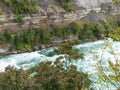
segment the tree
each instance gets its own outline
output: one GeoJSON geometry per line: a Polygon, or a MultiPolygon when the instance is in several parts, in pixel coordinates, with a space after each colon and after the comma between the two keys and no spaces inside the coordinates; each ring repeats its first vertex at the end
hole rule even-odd
{"type": "MultiPolygon", "coordinates": [[[[109,55],[110,53],[113,57],[114,56],[113,60],[108,60],[108,67],[107,65],[105,66],[101,64],[104,62],[103,56],[104,52],[105,51],[103,51],[101,56],[97,55],[97,58],[96,59],[100,58],[100,59],[97,64],[96,67],[97,65],[98,72],[98,76],[100,79],[96,81],[101,82],[106,82],[107,84],[105,85],[110,84],[112,85],[119,90],[118,88],[120,88],[120,72],[119,67],[120,69],[119,57],[119,53],[116,53],[114,50],[114,49],[111,44],[107,39],[105,42],[105,48],[103,49],[108,49],[109,47],[109,55]],[[114,64],[113,62],[114,60],[114,64]]],[[[109,90],[109,87],[108,88],[109,90]]]]}
{"type": "Polygon", "coordinates": [[[115,4],[119,4],[120,2],[120,0],[112,0],[112,3],[115,4]]]}
{"type": "Polygon", "coordinates": [[[55,50],[56,53],[60,54],[64,54],[64,56],[59,59],[64,58],[65,58],[65,67],[68,69],[72,61],[73,60],[77,60],[79,58],[83,58],[83,55],[81,54],[76,50],[72,48],[73,46],[74,45],[79,43],[79,41],[75,40],[77,41],[68,41],[67,43],[58,45],[56,49],[55,50]]]}
{"type": "Polygon", "coordinates": [[[0,90],[23,90],[25,86],[25,84],[28,82],[26,82],[28,78],[27,79],[28,75],[23,69],[17,69],[13,67],[9,66],[7,68],[6,66],[5,72],[1,73],[0,74],[0,90]]]}
{"type": "Polygon", "coordinates": [[[52,62],[48,62],[50,61],[40,63],[39,66],[36,67],[31,69],[30,71],[34,71],[37,72],[37,75],[33,76],[36,78],[35,84],[34,84],[38,90],[81,90],[87,88],[87,90],[90,86],[91,82],[88,78],[88,75],[81,72],[77,71],[77,67],[73,65],[70,65],[69,71],[68,69],[67,71],[64,67],[64,63],[61,63],[61,62],[57,60],[58,61],[53,62],[55,63],[53,65],[52,62]]]}
{"type": "Polygon", "coordinates": [[[116,41],[120,41],[120,27],[119,27],[111,33],[109,35],[112,39],[116,41]]]}
{"type": "MultiPolygon", "coordinates": [[[[119,90],[120,88],[120,69],[119,71],[120,68],[119,55],[118,51],[117,54],[114,50],[114,49],[109,41],[106,41],[106,47],[104,48],[109,48],[109,51],[112,56],[113,54],[115,61],[114,59],[114,64],[110,59],[108,62],[109,66],[108,67],[112,74],[107,74],[106,71],[103,70],[106,68],[103,67],[101,63],[103,59],[102,60],[102,56],[100,57],[101,59],[97,65],[98,66],[99,74],[102,78],[103,81],[111,83],[113,86],[117,88],[117,90],[119,90]]],[[[113,42],[120,41],[120,35],[119,37],[120,32],[120,28],[118,28],[111,33],[108,35],[115,41],[113,42]]]]}

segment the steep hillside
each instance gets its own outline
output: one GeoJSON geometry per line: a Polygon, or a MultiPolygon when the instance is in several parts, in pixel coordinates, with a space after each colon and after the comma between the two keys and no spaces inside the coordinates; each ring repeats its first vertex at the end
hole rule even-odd
{"type": "Polygon", "coordinates": [[[44,14],[48,12],[59,12],[60,9],[60,11],[63,10],[60,5],[59,1],[55,0],[19,0],[21,1],[16,0],[12,1],[14,0],[3,0],[1,1],[0,2],[0,6],[2,7],[0,7],[2,10],[3,14],[6,14],[4,13],[8,14],[12,13],[19,14],[23,14],[27,13],[25,14],[30,13],[40,13],[44,14]]]}
{"type": "Polygon", "coordinates": [[[64,23],[68,23],[73,21],[78,20],[82,18],[87,16],[88,13],[95,12],[109,13],[113,15],[118,14],[120,13],[120,5],[117,4],[116,6],[112,4],[112,0],[3,0],[1,1],[0,2],[0,31],[7,28],[15,28],[15,31],[18,26],[19,26],[23,28],[28,27],[33,25],[36,27],[42,26],[45,25],[50,25],[51,23],[55,23],[59,22],[64,23]],[[22,26],[19,25],[22,24],[22,26]]]}
{"type": "Polygon", "coordinates": [[[27,0],[23,1],[25,0],[18,1],[18,0],[11,1],[13,0],[3,0],[1,1],[0,2],[0,7],[2,10],[3,14],[5,13],[9,14],[13,12],[14,13],[43,13],[41,14],[51,13],[60,12],[64,12],[64,10],[69,12],[70,11],[74,11],[84,9],[89,9],[100,8],[100,5],[103,3],[108,3],[113,1],[111,0],[36,0],[32,1],[32,0],[31,1],[27,0]]]}

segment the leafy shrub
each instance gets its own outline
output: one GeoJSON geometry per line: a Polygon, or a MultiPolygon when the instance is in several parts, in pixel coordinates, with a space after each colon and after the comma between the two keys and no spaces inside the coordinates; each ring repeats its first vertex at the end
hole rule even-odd
{"type": "Polygon", "coordinates": [[[37,0],[4,0],[4,2],[7,6],[11,7],[14,13],[17,14],[28,14],[37,13],[38,11],[36,7],[37,5],[37,0]]]}
{"type": "Polygon", "coordinates": [[[59,1],[61,5],[65,10],[69,12],[73,11],[73,6],[72,8],[71,1],[73,0],[59,0],[59,1]]]}
{"type": "Polygon", "coordinates": [[[65,2],[61,2],[61,5],[65,10],[70,12],[73,11],[73,8],[69,3],[65,2]]]}
{"type": "Polygon", "coordinates": [[[16,15],[15,20],[13,20],[17,23],[21,23],[19,24],[23,23],[23,20],[21,15],[16,15]]]}
{"type": "Polygon", "coordinates": [[[11,0],[4,0],[4,3],[8,6],[12,6],[12,4],[11,0]]]}

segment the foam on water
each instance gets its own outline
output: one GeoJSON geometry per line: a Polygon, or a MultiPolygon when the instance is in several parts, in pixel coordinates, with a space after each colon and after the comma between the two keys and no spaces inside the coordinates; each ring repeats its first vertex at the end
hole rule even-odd
{"type": "MultiPolygon", "coordinates": [[[[83,60],[78,61],[76,64],[77,65],[79,70],[86,73],[90,76],[90,78],[93,82],[91,86],[95,88],[95,90],[103,90],[101,89],[108,90],[116,90],[116,88],[112,83],[108,82],[102,82],[100,78],[101,78],[99,74],[101,73],[99,72],[98,71],[98,67],[97,69],[98,64],[101,65],[104,70],[104,72],[108,75],[114,74],[113,73],[109,67],[109,63],[108,62],[109,60],[113,62],[115,65],[116,61],[116,57],[119,60],[120,58],[120,42],[113,42],[110,38],[109,40],[105,42],[106,41],[97,41],[92,43],[88,43],[80,45],[76,45],[75,48],[76,48],[81,51],[82,51],[85,56],[83,60]]],[[[120,87],[120,82],[119,85],[120,87]]],[[[120,61],[117,61],[119,62],[120,62],[120,61]]],[[[117,82],[116,84],[118,84],[117,82]]]]}
{"type": "MultiPolygon", "coordinates": [[[[102,82],[100,79],[99,73],[97,67],[98,64],[101,64],[104,69],[105,73],[109,75],[113,73],[109,68],[109,66],[108,61],[110,60],[114,63],[116,63],[115,58],[116,56],[119,60],[120,58],[120,42],[113,42],[110,38],[109,41],[110,45],[106,47],[105,41],[101,40],[99,41],[86,43],[78,45],[76,45],[73,47],[77,49],[84,54],[84,59],[73,62],[78,68],[78,70],[88,74],[90,78],[93,82],[91,85],[95,90],[116,90],[116,88],[109,82],[102,82]],[[114,52],[112,51],[113,49],[114,51],[114,52]]],[[[0,59],[0,71],[4,71],[6,66],[10,65],[14,66],[18,68],[23,67],[25,69],[29,69],[27,68],[33,67],[37,65],[42,61],[47,60],[54,61],[58,56],[53,52],[53,48],[50,48],[46,49],[39,51],[29,53],[25,53],[12,55],[7,56],[0,59]]]]}
{"type": "MultiPolygon", "coordinates": [[[[15,66],[17,68],[21,68],[21,67],[25,69],[27,69],[34,66],[38,65],[41,61],[50,60],[51,61],[56,60],[54,59],[58,57],[59,56],[55,55],[51,57],[47,57],[49,56],[43,55],[46,53],[42,54],[39,54],[43,52],[43,50],[40,51],[38,51],[29,53],[25,53],[17,54],[6,56],[0,59],[0,70],[1,72],[5,70],[5,67],[9,66],[7,65],[15,66]]],[[[47,52],[47,53],[52,51],[53,53],[53,48],[48,48],[50,49],[46,49],[45,52],[47,52]]]]}

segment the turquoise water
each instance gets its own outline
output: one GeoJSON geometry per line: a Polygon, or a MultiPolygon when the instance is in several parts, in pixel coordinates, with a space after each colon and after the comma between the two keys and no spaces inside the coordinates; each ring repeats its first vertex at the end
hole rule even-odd
{"type": "MultiPolygon", "coordinates": [[[[106,41],[101,40],[99,41],[86,43],[73,46],[73,48],[77,49],[84,54],[84,59],[80,59],[77,61],[73,62],[73,64],[77,66],[79,71],[81,71],[88,74],[90,78],[93,82],[90,86],[96,90],[116,90],[116,87],[112,84],[109,82],[102,81],[100,75],[99,76],[100,72],[98,70],[97,65],[101,64],[104,69],[104,71],[107,75],[111,75],[113,73],[109,68],[108,60],[109,62],[109,60],[113,62],[114,64],[116,63],[115,58],[120,58],[120,42],[114,42],[110,39],[106,41]]],[[[42,50],[29,53],[16,54],[7,56],[0,59],[0,70],[1,72],[4,71],[6,66],[10,65],[14,66],[18,68],[23,67],[21,68],[27,69],[31,67],[33,67],[37,65],[42,61],[48,60],[53,61],[60,56],[56,55],[53,51],[53,48],[47,48],[49,49],[44,49],[42,50]]],[[[120,85],[119,81],[118,83],[116,83],[114,84],[120,85]]],[[[119,59],[118,62],[120,62],[119,59]]]]}

